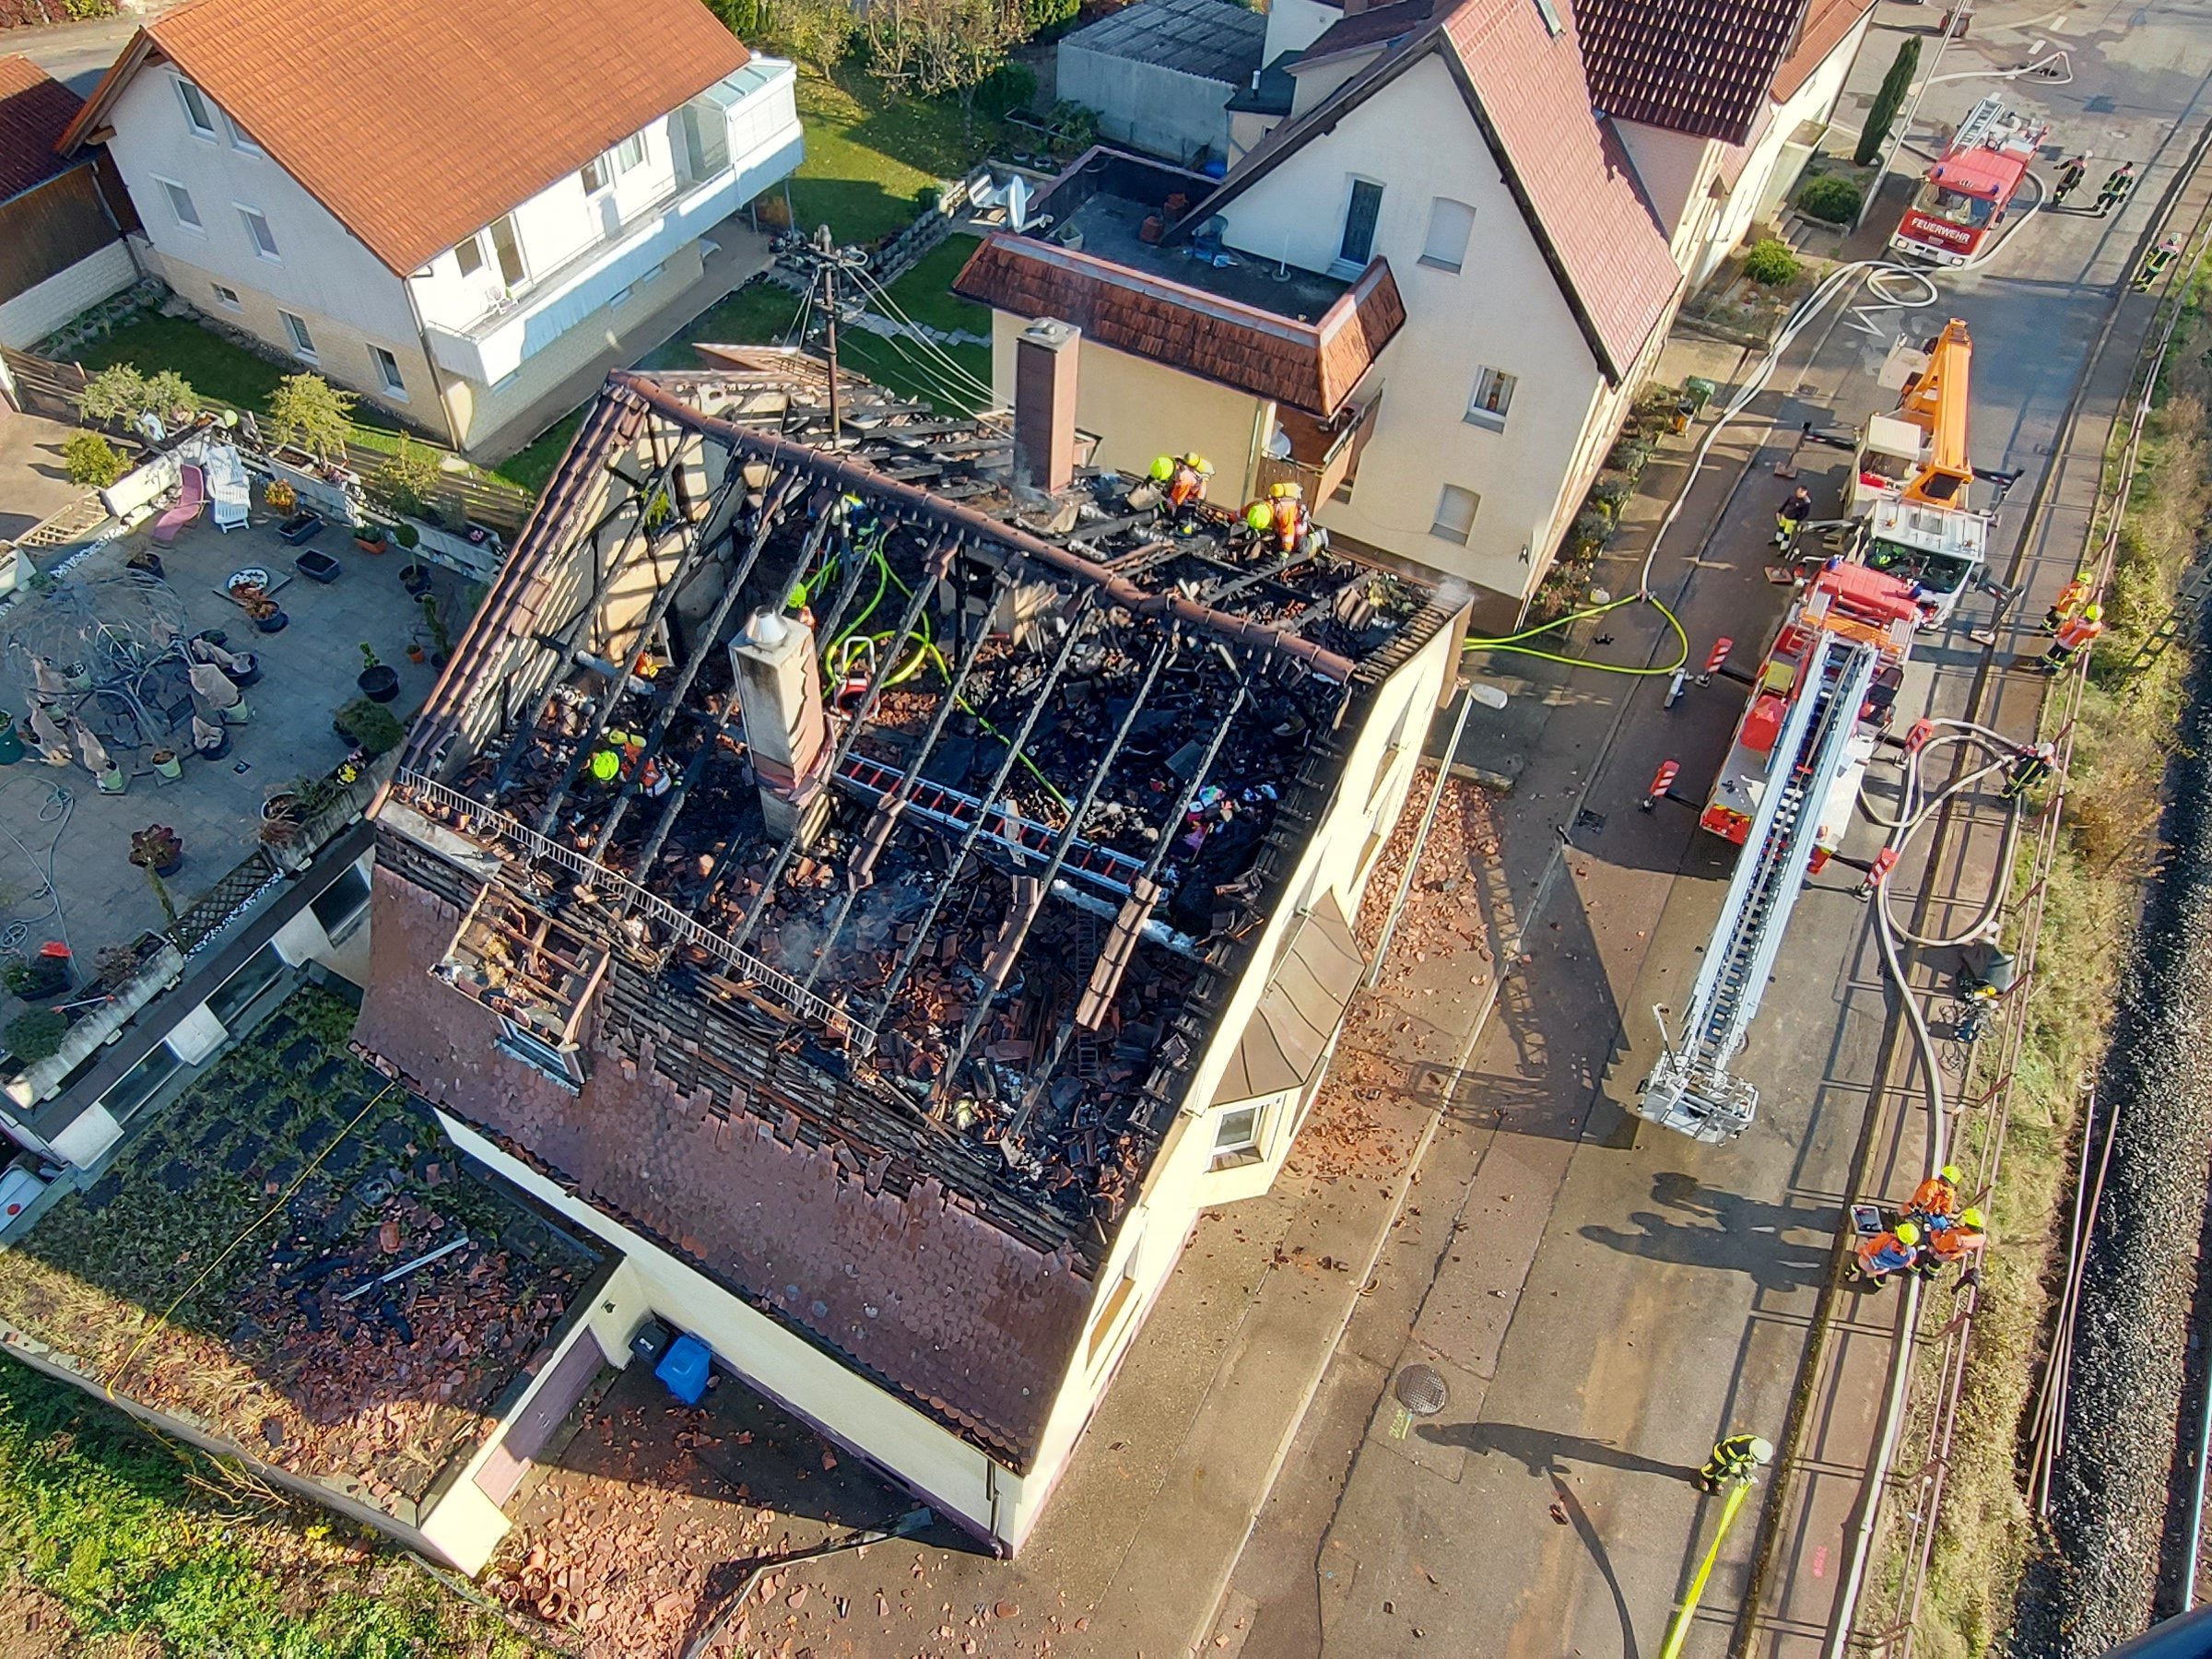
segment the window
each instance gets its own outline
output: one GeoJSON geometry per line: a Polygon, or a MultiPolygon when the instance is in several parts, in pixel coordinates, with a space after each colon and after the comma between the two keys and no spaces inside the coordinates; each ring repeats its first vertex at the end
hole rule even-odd
{"type": "Polygon", "coordinates": [[[317,354],[313,340],[304,319],[288,311],[279,311],[292,346],[298,355],[312,359],[317,354]]]}
{"type": "Polygon", "coordinates": [[[1549,35],[1555,39],[1562,33],[1563,24],[1553,0],[1535,0],[1535,7],[1549,35]]]}
{"type": "Polygon", "coordinates": [[[258,156],[264,153],[260,146],[246,134],[226,112],[223,115],[224,124],[233,147],[246,153],[258,156]]]}
{"type": "Polygon", "coordinates": [[[1433,199],[1428,231],[1419,263],[1456,274],[1462,269],[1475,217],[1475,209],[1462,202],[1440,196],[1433,199]]]}
{"type": "Polygon", "coordinates": [[[218,136],[210,105],[199,88],[189,81],[178,77],[174,82],[188,124],[197,135],[211,139],[218,136]]]}
{"type": "Polygon", "coordinates": [[[646,147],[642,134],[633,135],[622,141],[613,152],[618,172],[626,172],[642,164],[646,158],[646,147]]]}
{"type": "Polygon", "coordinates": [[[1218,1120],[1214,1153],[1216,1167],[1227,1163],[1257,1160],[1264,1109],[1254,1105],[1236,1108],[1223,1112],[1218,1120]]]}
{"type": "Polygon", "coordinates": [[[368,911],[371,900],[371,885],[357,865],[347,866],[327,888],[310,902],[310,909],[328,937],[335,941],[343,937],[368,911]]]}
{"type": "Polygon", "coordinates": [[[406,396],[406,387],[394,354],[381,346],[371,345],[370,350],[376,366],[382,389],[388,394],[406,396]]]}
{"type": "Polygon", "coordinates": [[[614,309],[628,303],[634,294],[634,285],[625,287],[610,296],[606,302],[607,309],[614,309]]]}
{"type": "Polygon", "coordinates": [[[277,245],[271,228],[265,215],[258,209],[240,205],[238,210],[250,240],[260,256],[271,260],[279,259],[277,245]]]}
{"type": "Polygon", "coordinates": [[[163,1041],[123,1076],[99,1101],[118,1123],[125,1123],[182,1067],[182,1062],[163,1041]]]}
{"type": "Polygon", "coordinates": [[[1143,1233],[1138,1230],[1124,1252],[1120,1274],[1113,1288],[1104,1300],[1093,1322],[1086,1344],[1086,1364],[1097,1362],[1118,1329],[1137,1288],[1136,1270],[1143,1246],[1143,1233]]]}
{"type": "Polygon", "coordinates": [[[642,135],[633,135],[587,162],[578,175],[587,195],[594,195],[610,187],[618,176],[642,164],[645,159],[645,147],[642,135]]]}
{"type": "Polygon", "coordinates": [[[510,214],[494,221],[488,230],[503,279],[510,288],[519,288],[527,278],[527,270],[522,255],[512,218],[510,214]]]}
{"type": "Polygon", "coordinates": [[[1338,257],[1338,264],[1364,268],[1371,257],[1383,188],[1381,183],[1355,177],[1351,182],[1338,257]]]}
{"type": "Polygon", "coordinates": [[[1485,366],[1479,370],[1472,396],[1465,418],[1468,422],[1498,430],[1503,429],[1518,377],[1485,366]]]}
{"type": "Polygon", "coordinates": [[[533,1067],[571,1092],[579,1092],[582,1079],[579,1063],[571,1053],[557,1048],[512,1020],[502,1020],[503,1032],[494,1045],[508,1056],[533,1067]]]}
{"type": "Polygon", "coordinates": [[[578,177],[587,196],[595,195],[612,183],[612,171],[607,164],[606,156],[602,155],[588,161],[579,172],[578,177]]]}
{"type": "Polygon", "coordinates": [[[218,302],[226,308],[235,312],[242,312],[242,302],[237,291],[222,284],[213,284],[213,288],[218,302]]]}
{"type": "Polygon", "coordinates": [[[287,965],[272,943],[263,947],[206,999],[206,1009],[227,1028],[233,1026],[254,999],[284,972],[287,965]]]}
{"type": "Polygon", "coordinates": [[[455,247],[453,251],[460,274],[464,276],[471,276],[484,268],[486,262],[480,236],[472,236],[455,247]]]}
{"type": "Polygon", "coordinates": [[[197,230],[204,229],[203,222],[191,194],[183,185],[166,180],[159,180],[160,184],[173,216],[180,225],[197,230]]]}
{"type": "Polygon", "coordinates": [[[1465,546],[1469,542],[1481,497],[1475,492],[1449,484],[1442,487],[1430,535],[1465,546]]]}

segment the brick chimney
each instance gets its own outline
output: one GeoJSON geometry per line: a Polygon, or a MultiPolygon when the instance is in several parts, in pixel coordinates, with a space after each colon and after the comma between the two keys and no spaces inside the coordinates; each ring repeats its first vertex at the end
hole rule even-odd
{"type": "Polygon", "coordinates": [[[1038,319],[1018,335],[1016,347],[1013,476],[1017,488],[1053,496],[1067,487],[1072,480],[1076,452],[1076,406],[1080,331],[1070,324],[1052,319],[1038,319]]]}
{"type": "Polygon", "coordinates": [[[798,828],[807,841],[826,818],[829,802],[821,771],[829,745],[822,684],[812,629],[796,618],[765,608],[755,613],[730,649],[750,759],[756,772],[764,818],[770,833],[782,838],[798,828]]]}
{"type": "Polygon", "coordinates": [[[1342,0],[1342,14],[1347,18],[1357,16],[1370,8],[1371,0],[1342,0]]]}

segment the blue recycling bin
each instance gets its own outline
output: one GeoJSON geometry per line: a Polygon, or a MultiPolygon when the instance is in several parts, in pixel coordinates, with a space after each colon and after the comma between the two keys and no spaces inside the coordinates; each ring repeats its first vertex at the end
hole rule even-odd
{"type": "Polygon", "coordinates": [[[707,1347],[695,1336],[686,1334],[676,1337],[655,1369],[654,1375],[666,1385],[674,1396],[688,1406],[698,1406],[706,1390],[711,1363],[711,1353],[707,1347]]]}

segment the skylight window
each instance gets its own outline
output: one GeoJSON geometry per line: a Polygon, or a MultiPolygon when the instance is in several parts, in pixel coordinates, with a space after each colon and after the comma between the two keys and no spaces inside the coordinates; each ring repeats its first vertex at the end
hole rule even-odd
{"type": "Polygon", "coordinates": [[[1557,38],[1563,31],[1563,24],[1553,0],[1533,0],[1535,7],[1550,36],[1557,38]]]}

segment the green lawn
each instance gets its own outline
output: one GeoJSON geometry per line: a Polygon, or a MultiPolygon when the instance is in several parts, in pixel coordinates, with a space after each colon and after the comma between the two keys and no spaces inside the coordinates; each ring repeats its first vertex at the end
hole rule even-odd
{"type": "Polygon", "coordinates": [[[524,449],[490,469],[491,476],[535,494],[542,492],[582,424],[587,410],[582,407],[559,421],[524,449]]]}
{"type": "Polygon", "coordinates": [[[839,241],[871,244],[903,228],[917,213],[916,192],[960,177],[987,153],[998,135],[998,124],[978,114],[972,138],[965,135],[958,101],[915,100],[890,94],[855,62],[840,66],[829,79],[805,74],[798,84],[798,105],[805,128],[806,157],[788,188],[800,228],[809,229],[826,220],[839,241]]]}
{"type": "Polygon", "coordinates": [[[889,286],[888,294],[913,322],[947,332],[964,332],[988,338],[991,333],[991,309],[959,298],[951,293],[951,283],[975,250],[978,239],[965,234],[951,235],[889,286]]]}
{"type": "MultiPolygon", "coordinates": [[[[76,360],[89,373],[120,363],[129,363],[148,373],[168,368],[181,373],[206,400],[262,414],[280,380],[299,370],[266,361],[193,320],[145,312],[79,349],[76,360]]],[[[387,452],[397,450],[398,428],[390,416],[363,399],[354,409],[362,446],[387,452]]]]}

